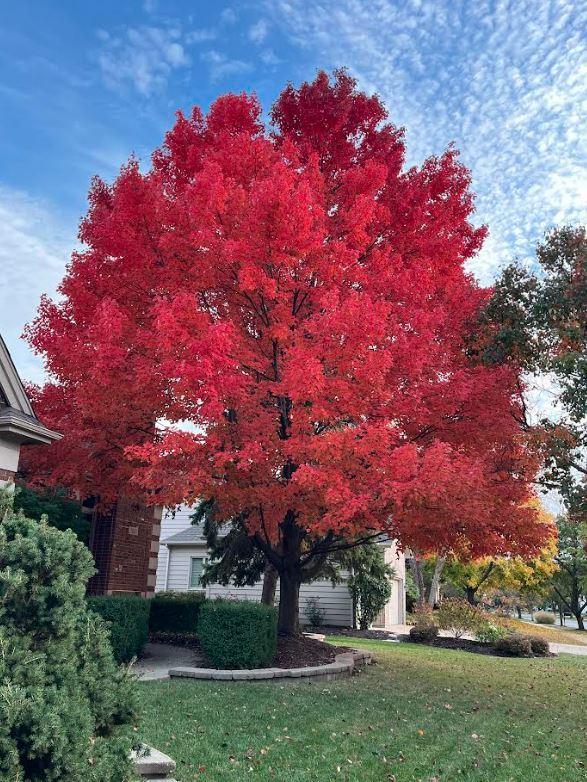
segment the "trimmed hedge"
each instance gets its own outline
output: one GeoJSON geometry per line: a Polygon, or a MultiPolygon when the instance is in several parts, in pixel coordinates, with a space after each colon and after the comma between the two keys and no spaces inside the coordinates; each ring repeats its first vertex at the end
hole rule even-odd
{"type": "Polygon", "coordinates": [[[499,651],[517,657],[528,657],[532,656],[532,647],[530,639],[528,637],[515,633],[510,633],[496,642],[494,646],[499,651]]]}
{"type": "Polygon", "coordinates": [[[193,635],[197,634],[198,619],[201,607],[205,601],[205,597],[202,593],[190,592],[162,592],[157,594],[150,600],[151,606],[149,625],[150,633],[159,633],[185,635],[193,635]]]}
{"type": "Polygon", "coordinates": [[[151,605],[151,600],[131,595],[121,595],[119,596],[96,596],[87,598],[88,607],[103,618],[107,623],[114,656],[118,663],[125,663],[137,656],[148,640],[149,616],[151,605]]]}
{"type": "Polygon", "coordinates": [[[202,649],[213,665],[218,668],[231,669],[267,667],[275,656],[277,640],[277,614],[274,608],[262,604],[244,601],[216,600],[205,602],[200,611],[198,633],[202,649]]]}
{"type": "Polygon", "coordinates": [[[544,639],[540,637],[529,635],[531,636],[527,636],[530,642],[532,654],[536,656],[549,656],[550,650],[548,642],[544,639]]]}

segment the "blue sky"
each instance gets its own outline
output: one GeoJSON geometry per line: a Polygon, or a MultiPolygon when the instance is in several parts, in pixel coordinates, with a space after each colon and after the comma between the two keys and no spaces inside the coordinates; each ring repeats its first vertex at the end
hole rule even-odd
{"type": "Polygon", "coordinates": [[[407,127],[408,163],[415,163],[455,142],[472,171],[478,211],[476,220],[489,224],[490,238],[472,268],[483,282],[489,282],[499,266],[515,256],[530,258],[536,241],[553,223],[587,220],[587,4],[581,0],[376,0],[372,2],[353,0],[256,0],[220,3],[154,0],[101,0],[97,2],[24,0],[4,5],[0,37],[0,255],[0,329],[24,378],[40,380],[41,365],[19,338],[24,323],[33,316],[41,292],[54,292],[76,240],[77,224],[86,207],[86,194],[92,174],[111,179],[131,152],[147,165],[150,152],[159,145],[178,108],[207,107],[216,95],[229,91],[255,91],[267,109],[285,83],[311,78],[318,68],[348,67],[364,89],[380,93],[394,122],[407,127]]]}

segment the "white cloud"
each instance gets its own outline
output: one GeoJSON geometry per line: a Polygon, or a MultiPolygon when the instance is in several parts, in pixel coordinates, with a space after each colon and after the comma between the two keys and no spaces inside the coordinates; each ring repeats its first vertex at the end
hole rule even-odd
{"type": "Polygon", "coordinates": [[[354,0],[318,0],[310,6],[301,0],[264,0],[265,11],[289,39],[307,52],[308,60],[325,68],[347,65],[365,90],[378,91],[387,105],[392,121],[407,128],[408,163],[417,163],[430,154],[438,154],[454,139],[473,175],[473,188],[478,192],[476,221],[489,224],[490,237],[472,267],[482,282],[489,282],[499,266],[515,256],[529,258],[545,230],[555,223],[587,221],[587,135],[584,130],[587,113],[587,42],[582,32],[587,28],[587,5],[579,0],[518,0],[514,3],[458,2],[451,0],[381,0],[369,4],[354,0]],[[315,63],[315,53],[319,51],[322,63],[315,63]]]}
{"type": "Polygon", "coordinates": [[[220,18],[222,23],[228,25],[232,25],[236,23],[238,19],[238,15],[235,9],[231,7],[226,7],[221,13],[220,18]]]}
{"type": "Polygon", "coordinates": [[[262,44],[265,40],[269,31],[269,26],[267,20],[262,18],[250,27],[248,32],[249,38],[252,42],[258,45],[262,44]]]}
{"type": "Polygon", "coordinates": [[[129,28],[121,36],[113,36],[102,30],[98,31],[98,35],[104,46],[98,58],[103,77],[108,87],[119,90],[131,84],[141,95],[148,96],[155,92],[164,88],[172,71],[190,65],[190,59],[185,50],[180,30],[174,27],[149,27],[129,28]]]}
{"type": "Polygon", "coordinates": [[[190,31],[186,36],[186,42],[189,44],[198,44],[216,39],[217,35],[216,31],[214,29],[202,28],[190,31]]]}
{"type": "Polygon", "coordinates": [[[279,64],[281,61],[272,49],[267,49],[260,54],[260,58],[262,62],[266,65],[270,66],[279,64]]]}
{"type": "Polygon", "coordinates": [[[201,55],[201,60],[209,65],[211,80],[215,82],[242,73],[249,71],[252,67],[250,63],[237,59],[231,59],[223,53],[216,50],[210,50],[201,55]]]}
{"type": "Polygon", "coordinates": [[[41,361],[34,356],[20,336],[24,327],[34,316],[42,293],[53,294],[62,277],[71,252],[76,245],[76,224],[64,224],[53,208],[23,192],[0,185],[0,266],[3,276],[0,292],[0,331],[7,344],[22,378],[37,381],[42,380],[41,361]]]}

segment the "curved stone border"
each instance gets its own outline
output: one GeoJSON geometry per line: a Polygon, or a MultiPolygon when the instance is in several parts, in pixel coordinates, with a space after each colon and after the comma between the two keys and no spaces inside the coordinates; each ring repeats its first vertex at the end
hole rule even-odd
{"type": "Polygon", "coordinates": [[[285,679],[295,679],[299,681],[331,681],[335,679],[351,675],[356,667],[369,664],[373,661],[370,653],[357,650],[337,654],[333,663],[299,668],[271,668],[235,670],[223,670],[206,668],[180,667],[169,669],[170,678],[190,678],[202,680],[227,681],[249,681],[270,680],[281,681],[285,679]]]}

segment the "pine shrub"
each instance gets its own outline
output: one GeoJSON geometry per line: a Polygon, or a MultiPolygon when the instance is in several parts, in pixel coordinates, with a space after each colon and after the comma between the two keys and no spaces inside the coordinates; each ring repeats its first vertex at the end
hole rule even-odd
{"type": "Polygon", "coordinates": [[[90,609],[101,616],[107,624],[114,656],[117,663],[127,663],[137,656],[148,641],[149,623],[149,615],[151,604],[151,600],[131,595],[121,595],[119,596],[98,596],[88,598],[88,605],[90,609]]]}
{"type": "Polygon", "coordinates": [[[172,634],[176,635],[193,636],[197,634],[198,620],[201,608],[205,601],[205,594],[194,592],[159,592],[150,600],[151,608],[149,620],[149,629],[151,633],[172,634]]]}
{"type": "Polygon", "coordinates": [[[105,623],[88,609],[85,597],[86,582],[94,571],[91,555],[72,531],[61,531],[43,522],[33,521],[14,511],[9,493],[0,495],[0,779],[34,782],[122,782],[130,778],[129,752],[133,744],[132,723],[135,705],[132,683],[126,670],[115,664],[105,623]]]}
{"type": "Polygon", "coordinates": [[[275,609],[263,604],[244,601],[216,600],[205,602],[201,609],[198,627],[198,633],[201,647],[213,666],[218,668],[233,669],[267,667],[275,656],[277,639],[277,615],[275,609]]]}

